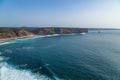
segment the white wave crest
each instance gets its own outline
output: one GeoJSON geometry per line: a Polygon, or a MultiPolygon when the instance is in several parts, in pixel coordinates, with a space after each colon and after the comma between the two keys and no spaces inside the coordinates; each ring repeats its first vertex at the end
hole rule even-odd
{"type": "Polygon", "coordinates": [[[46,35],[43,37],[50,37],[55,36],[59,36],[61,34],[54,34],[52,35],[46,35]]]}
{"type": "Polygon", "coordinates": [[[8,44],[11,44],[15,42],[13,41],[8,42],[10,41],[6,42],[4,42],[0,43],[0,46],[8,44]]]}
{"type": "Polygon", "coordinates": [[[0,80],[51,80],[49,77],[42,75],[35,73],[37,74],[33,74],[31,71],[27,70],[23,70],[17,69],[14,67],[10,65],[9,65],[3,60],[7,59],[1,56],[0,57],[0,80]]]}
{"type": "Polygon", "coordinates": [[[36,36],[30,39],[42,38],[45,37],[49,37],[58,36],[61,34],[54,34],[50,35],[44,35],[36,36]]]}
{"type": "Polygon", "coordinates": [[[0,76],[1,74],[0,79],[1,80],[51,80],[51,79],[43,75],[34,74],[29,71],[25,70],[19,70],[14,68],[9,65],[1,67],[0,72],[0,76]]]}

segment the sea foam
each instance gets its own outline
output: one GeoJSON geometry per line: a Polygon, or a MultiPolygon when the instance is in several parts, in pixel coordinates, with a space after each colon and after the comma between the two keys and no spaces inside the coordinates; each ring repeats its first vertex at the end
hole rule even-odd
{"type": "Polygon", "coordinates": [[[7,42],[2,42],[1,41],[0,46],[9,44],[16,43],[13,41],[9,41],[7,42]]]}
{"type": "Polygon", "coordinates": [[[16,69],[13,67],[9,65],[5,64],[5,65],[1,67],[0,72],[0,80],[52,80],[46,76],[42,75],[34,74],[30,71],[26,70],[22,70],[16,69]]]}
{"type": "MultiPolygon", "coordinates": [[[[34,73],[34,75],[31,71],[27,70],[24,70],[18,69],[15,67],[6,63],[6,60],[7,58],[0,56],[0,80],[52,80],[50,78],[44,75],[39,74],[35,73],[37,74],[34,73]]],[[[1,55],[3,53],[1,52],[0,52],[1,55]]]]}

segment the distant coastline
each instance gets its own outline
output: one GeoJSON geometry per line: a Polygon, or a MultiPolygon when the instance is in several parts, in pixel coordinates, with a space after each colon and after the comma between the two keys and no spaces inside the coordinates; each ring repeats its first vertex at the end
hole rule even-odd
{"type": "Polygon", "coordinates": [[[5,41],[15,39],[22,38],[26,38],[35,36],[39,35],[38,36],[42,35],[46,35],[61,34],[65,34],[80,33],[87,33],[88,31],[88,29],[86,28],[58,28],[52,27],[38,28],[26,27],[16,28],[12,28],[2,27],[4,28],[0,28],[0,41],[5,41]]]}

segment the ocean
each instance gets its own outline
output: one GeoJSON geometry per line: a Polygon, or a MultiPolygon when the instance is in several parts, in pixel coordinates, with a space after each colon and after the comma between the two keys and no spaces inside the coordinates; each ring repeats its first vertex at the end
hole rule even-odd
{"type": "Polygon", "coordinates": [[[33,37],[6,41],[7,42],[0,42],[0,80],[120,80],[120,30],[102,30],[99,34],[98,31],[90,31],[87,33],[83,35],[84,34],[72,34],[66,35],[68,34],[61,35],[57,35],[37,36],[33,37]]]}

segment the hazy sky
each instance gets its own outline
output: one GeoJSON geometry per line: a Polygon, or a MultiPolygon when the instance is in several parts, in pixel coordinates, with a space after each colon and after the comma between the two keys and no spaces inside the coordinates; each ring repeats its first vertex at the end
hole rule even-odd
{"type": "Polygon", "coordinates": [[[120,0],[0,0],[0,26],[59,26],[78,27],[98,27],[96,28],[103,27],[107,27],[105,28],[111,27],[116,28],[120,28],[120,0]]]}

